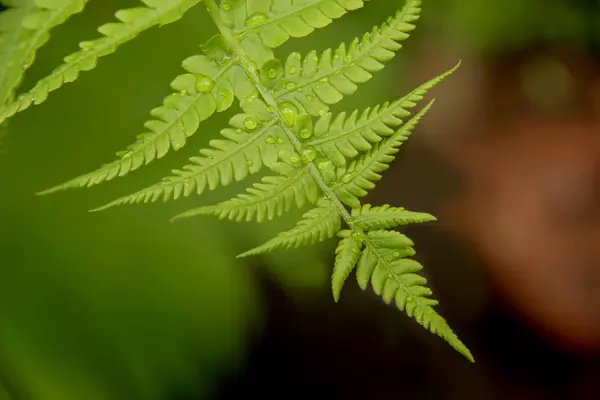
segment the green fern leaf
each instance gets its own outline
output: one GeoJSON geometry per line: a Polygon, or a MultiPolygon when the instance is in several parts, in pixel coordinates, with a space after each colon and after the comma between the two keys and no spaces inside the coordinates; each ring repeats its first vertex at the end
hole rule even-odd
{"type": "Polygon", "coordinates": [[[272,48],[279,47],[292,37],[301,37],[309,35],[317,28],[321,28],[330,24],[333,20],[341,17],[349,11],[363,7],[365,1],[359,0],[298,0],[290,2],[289,0],[224,0],[221,4],[221,16],[226,26],[231,30],[234,37],[241,41],[245,38],[254,35],[258,36],[263,43],[272,48]]]}
{"type": "Polygon", "coordinates": [[[386,205],[379,207],[372,207],[369,203],[361,208],[352,209],[352,220],[357,228],[364,230],[380,230],[392,228],[403,225],[436,221],[437,219],[430,214],[410,211],[400,208],[393,207],[386,205]]]}
{"type": "MultiPolygon", "coordinates": [[[[66,57],[63,64],[57,68],[48,76],[38,81],[30,91],[22,95],[14,102],[10,104],[0,112],[0,123],[17,113],[26,109],[33,105],[40,104],[46,100],[49,93],[60,88],[66,83],[76,81],[81,71],[88,71],[95,68],[100,57],[113,53],[119,46],[132,39],[142,32],[156,25],[164,25],[178,20],[189,9],[202,0],[142,0],[146,7],[141,7],[121,10],[116,13],[116,18],[121,22],[104,24],[98,30],[104,36],[98,39],[80,43],[81,50],[66,57]]],[[[37,0],[46,5],[54,4],[56,5],[65,3],[65,0],[37,0]]]]}
{"type": "Polygon", "coordinates": [[[359,198],[366,196],[369,190],[373,189],[375,186],[374,182],[381,179],[380,173],[388,169],[391,162],[395,159],[395,155],[402,144],[410,135],[420,120],[429,110],[435,101],[433,100],[425,107],[391,136],[380,143],[369,152],[352,163],[346,168],[342,168],[338,169],[337,174],[339,181],[334,185],[335,189],[335,193],[343,203],[353,208],[360,208],[360,203],[359,198]]]}
{"type": "Polygon", "coordinates": [[[197,208],[190,210],[173,218],[178,219],[204,215],[215,215],[222,219],[226,219],[238,221],[250,221],[254,219],[258,222],[269,220],[279,217],[290,210],[294,204],[300,209],[309,203],[313,204],[317,202],[319,194],[319,189],[311,174],[309,165],[299,169],[284,163],[278,163],[271,167],[274,171],[280,173],[280,176],[271,176],[263,177],[261,182],[257,183],[235,198],[216,205],[197,208]]]}
{"type": "Polygon", "coordinates": [[[441,337],[460,353],[473,362],[473,356],[467,348],[458,338],[445,321],[433,308],[438,302],[430,298],[432,291],[426,287],[427,280],[417,273],[422,270],[422,266],[418,262],[404,258],[414,255],[412,248],[412,242],[403,235],[397,232],[379,231],[368,232],[365,238],[365,247],[357,267],[357,278],[360,287],[365,291],[370,282],[376,294],[382,297],[385,303],[389,304],[394,302],[398,309],[404,311],[427,329],[441,337]]]}
{"type": "MultiPolygon", "coordinates": [[[[256,116],[247,114],[238,114],[231,119],[230,123],[232,127],[222,130],[221,135],[226,139],[216,139],[210,141],[211,148],[200,150],[202,157],[194,157],[190,159],[192,164],[187,165],[181,170],[173,170],[174,176],[165,178],[160,182],[136,193],[119,199],[93,211],[99,211],[118,205],[148,202],[175,200],[182,196],[186,197],[195,192],[200,196],[206,189],[213,190],[219,186],[226,186],[235,181],[241,181],[251,174],[259,172],[262,166],[270,167],[278,161],[279,153],[290,148],[289,143],[284,140],[285,133],[273,121],[265,120],[259,120],[256,116]]],[[[265,104],[256,99],[256,103],[265,104]]]]}
{"type": "Polygon", "coordinates": [[[339,302],[341,291],[348,277],[356,266],[361,254],[361,250],[363,245],[361,241],[355,240],[352,236],[352,231],[348,230],[343,230],[338,235],[342,238],[336,250],[336,258],[332,278],[332,289],[335,302],[339,302]]]}
{"type": "Polygon", "coordinates": [[[317,120],[314,130],[314,138],[306,144],[312,146],[339,167],[346,165],[346,160],[354,157],[362,152],[369,151],[375,143],[381,142],[383,138],[392,135],[398,127],[404,123],[403,119],[410,116],[410,110],[416,106],[430,90],[454,72],[460,66],[460,62],[455,67],[435,78],[421,85],[402,98],[392,103],[386,103],[364,110],[361,114],[356,110],[349,115],[343,112],[334,117],[332,113],[328,113],[317,120]]]}
{"type": "Polygon", "coordinates": [[[256,255],[274,250],[278,248],[285,248],[290,249],[317,243],[332,237],[340,230],[341,225],[340,216],[333,202],[324,199],[318,202],[318,207],[311,210],[304,214],[300,222],[292,229],[279,235],[263,245],[239,255],[238,257],[244,257],[252,255],[256,255]]]}
{"type": "Polygon", "coordinates": [[[150,131],[139,135],[136,141],[125,150],[117,153],[119,158],[111,163],[103,165],[98,169],[40,193],[42,195],[68,189],[87,186],[88,187],[122,176],[166,155],[171,148],[178,150],[184,147],[189,137],[196,133],[201,122],[207,119],[215,113],[229,109],[233,103],[235,90],[231,82],[235,77],[232,73],[232,64],[228,57],[228,51],[219,34],[202,47],[206,55],[198,55],[187,58],[182,64],[187,73],[177,77],[170,85],[176,91],[165,99],[162,106],[152,110],[151,115],[156,118],[145,123],[145,127],[150,131]]]}
{"type": "Polygon", "coordinates": [[[302,59],[299,53],[290,53],[284,67],[275,63],[268,66],[269,78],[283,79],[285,84],[275,91],[275,97],[278,102],[300,105],[312,116],[321,116],[326,113],[329,105],[339,102],[344,96],[352,94],[358,89],[357,84],[366,82],[372,78],[372,73],[378,72],[384,67],[383,63],[389,61],[401,47],[400,42],[406,40],[415,26],[411,23],[419,19],[421,0],[409,0],[403,9],[397,12],[395,16],[366,34],[360,39],[356,38],[348,47],[343,43],[335,51],[331,49],[325,50],[319,58],[314,51],[302,59]]]}
{"type": "Polygon", "coordinates": [[[12,8],[0,15],[0,34],[2,38],[0,44],[0,64],[5,66],[0,72],[0,106],[12,99],[14,92],[22,80],[26,70],[33,64],[37,50],[43,46],[48,40],[50,30],[66,21],[72,15],[82,11],[88,0],[23,0],[8,4],[12,8]]]}

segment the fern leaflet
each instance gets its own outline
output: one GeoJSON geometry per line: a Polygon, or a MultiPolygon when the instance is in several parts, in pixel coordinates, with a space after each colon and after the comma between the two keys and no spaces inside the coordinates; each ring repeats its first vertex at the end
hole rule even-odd
{"type": "Polygon", "coordinates": [[[0,64],[5,65],[4,69],[0,70],[0,106],[11,100],[17,87],[22,81],[25,71],[33,64],[37,50],[43,46],[48,40],[50,30],[66,21],[72,15],[82,11],[88,0],[23,0],[6,4],[13,7],[0,15],[0,64]]]}
{"type": "Polygon", "coordinates": [[[323,241],[334,236],[336,232],[340,230],[341,223],[339,214],[334,205],[331,201],[322,199],[318,204],[318,207],[311,210],[304,214],[300,222],[292,229],[286,232],[280,234],[263,245],[239,255],[238,257],[244,257],[268,252],[278,248],[296,248],[323,241]]]}
{"type": "MultiPolygon", "coordinates": [[[[202,0],[142,0],[146,7],[141,7],[121,10],[116,13],[116,18],[121,22],[102,25],[98,30],[104,36],[98,39],[79,43],[81,50],[66,57],[63,64],[55,69],[51,74],[37,82],[35,86],[28,92],[19,96],[17,100],[7,106],[4,110],[0,111],[0,123],[17,113],[26,109],[33,105],[40,104],[46,100],[49,93],[59,88],[66,83],[75,81],[81,71],[88,71],[95,68],[99,58],[114,52],[119,46],[132,39],[142,32],[156,25],[163,25],[179,20],[184,12],[202,0]]],[[[66,4],[66,0],[38,0],[39,2],[50,5],[66,4]]],[[[76,2],[72,0],[68,3],[82,3],[81,0],[76,2]]]]}

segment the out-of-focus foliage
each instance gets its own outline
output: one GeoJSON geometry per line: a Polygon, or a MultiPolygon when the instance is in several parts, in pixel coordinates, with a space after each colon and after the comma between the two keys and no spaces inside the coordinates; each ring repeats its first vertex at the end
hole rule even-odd
{"type": "Polygon", "coordinates": [[[600,15],[597,2],[593,0],[483,0],[475,1],[453,0],[432,1],[432,16],[426,20],[432,24],[428,27],[439,32],[440,26],[462,43],[467,43],[486,53],[523,47],[532,44],[539,44],[564,40],[575,41],[581,44],[591,42],[596,46],[600,44],[600,15]]]}

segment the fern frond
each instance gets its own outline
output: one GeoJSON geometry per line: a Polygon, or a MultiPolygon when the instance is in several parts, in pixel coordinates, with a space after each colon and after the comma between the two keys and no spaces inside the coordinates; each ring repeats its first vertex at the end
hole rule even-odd
{"type": "Polygon", "coordinates": [[[128,146],[126,150],[117,153],[118,159],[95,170],[40,193],[42,195],[73,188],[88,187],[125,175],[166,155],[171,148],[177,151],[184,147],[189,137],[196,133],[201,122],[207,119],[215,113],[229,109],[233,103],[235,91],[229,75],[232,65],[231,61],[221,55],[226,53],[227,49],[223,48],[222,53],[214,51],[219,45],[220,39],[216,36],[203,47],[207,55],[198,55],[187,58],[182,64],[187,73],[178,76],[170,85],[176,91],[165,99],[162,106],[152,110],[151,115],[155,118],[146,122],[145,127],[150,131],[138,135],[136,142],[128,146]]]}
{"type": "MultiPolygon", "coordinates": [[[[40,104],[46,100],[49,93],[60,88],[66,83],[76,81],[81,71],[89,71],[96,67],[98,59],[114,52],[121,45],[134,38],[142,32],[156,25],[164,25],[178,20],[189,9],[202,0],[141,0],[146,6],[121,10],[116,13],[116,17],[120,22],[105,24],[97,30],[104,36],[95,40],[80,43],[81,50],[66,57],[63,64],[54,70],[51,74],[37,82],[31,90],[19,96],[17,100],[8,105],[4,110],[0,111],[0,123],[17,113],[26,109],[33,105],[40,104]]],[[[46,4],[63,4],[66,0],[37,0],[46,4]]]]}
{"type": "Polygon", "coordinates": [[[348,47],[343,43],[334,51],[330,49],[325,50],[319,58],[314,51],[302,59],[299,53],[291,53],[283,67],[274,63],[267,68],[267,78],[283,79],[283,84],[275,90],[275,97],[278,102],[299,104],[312,116],[321,116],[326,113],[330,105],[339,102],[344,96],[352,94],[358,89],[357,84],[366,82],[372,78],[372,74],[383,69],[384,63],[392,59],[397,51],[402,47],[400,43],[408,38],[410,33],[416,27],[412,23],[419,19],[421,0],[408,0],[404,7],[380,26],[367,33],[361,39],[355,38],[348,47]]]}
{"type": "Polygon", "coordinates": [[[332,237],[340,230],[341,222],[339,213],[332,201],[323,199],[318,202],[318,207],[311,210],[304,214],[302,218],[294,228],[286,232],[281,233],[274,238],[263,245],[239,255],[238,257],[244,257],[268,252],[278,248],[285,248],[290,249],[317,243],[332,237]]]}
{"type": "Polygon", "coordinates": [[[388,169],[402,143],[406,141],[420,120],[429,110],[435,101],[432,101],[392,135],[374,147],[372,150],[350,164],[346,167],[338,169],[337,176],[339,181],[334,184],[335,189],[335,193],[343,203],[353,208],[360,208],[360,203],[359,198],[366,196],[367,192],[375,187],[375,182],[381,179],[380,173],[388,169]]]}
{"type": "Polygon", "coordinates": [[[364,243],[365,247],[357,267],[357,279],[360,287],[365,290],[370,282],[376,294],[382,297],[385,303],[389,304],[394,302],[397,308],[405,312],[422,326],[445,340],[460,353],[473,362],[473,356],[451,329],[445,320],[432,308],[439,303],[430,298],[432,291],[426,287],[427,281],[423,276],[416,274],[422,270],[422,266],[418,262],[404,258],[413,255],[412,242],[398,232],[380,231],[372,231],[365,236],[364,243]]]}
{"type": "Polygon", "coordinates": [[[355,240],[352,236],[352,230],[343,230],[337,235],[342,238],[336,250],[336,256],[334,268],[332,276],[332,289],[335,302],[339,302],[341,291],[348,277],[355,267],[360,257],[363,244],[361,240],[355,240]]]}
{"type": "MultiPolygon", "coordinates": [[[[167,97],[161,106],[151,111],[152,119],[145,124],[147,130],[112,163],[45,192],[92,185],[125,175],[163,156],[170,150],[179,150],[198,129],[201,122],[217,112],[229,109],[237,98],[241,110],[220,133],[222,137],[214,140],[185,166],[153,185],[95,210],[126,204],[165,201],[198,194],[242,180],[266,167],[275,172],[232,199],[217,204],[191,209],[173,219],[212,214],[223,219],[260,222],[281,216],[295,207],[313,206],[292,229],[279,234],[268,242],[237,257],[256,255],[282,248],[295,248],[319,242],[336,235],[340,237],[331,279],[334,299],[339,302],[342,288],[355,267],[358,284],[363,290],[370,286],[388,304],[393,302],[427,329],[443,338],[472,362],[472,356],[433,307],[438,304],[420,273],[422,265],[408,258],[415,255],[412,240],[397,231],[387,231],[397,226],[436,220],[433,216],[396,207],[361,205],[359,199],[372,189],[393,160],[400,147],[432,105],[433,101],[411,117],[411,112],[431,89],[456,70],[458,66],[421,85],[397,101],[350,113],[329,114],[329,106],[356,91],[359,84],[367,81],[391,59],[410,35],[420,14],[421,0],[405,0],[405,6],[382,24],[349,44],[326,50],[319,57],[314,50],[303,57],[295,51],[283,62],[275,58],[273,50],[292,37],[301,37],[364,5],[365,0],[203,0],[219,32],[202,47],[203,55],[188,58],[182,65],[186,71],[170,84],[176,92],[167,97]]],[[[151,26],[174,21],[200,0],[143,0],[147,7],[118,12],[121,23],[106,25],[100,29],[105,38],[81,44],[83,51],[67,57],[65,64],[35,86],[33,90],[0,112],[0,123],[15,112],[44,101],[49,92],[78,77],[79,72],[95,68],[96,60],[151,26]]],[[[37,0],[56,4],[62,0],[37,0]]]]}
{"type": "Polygon", "coordinates": [[[231,119],[230,123],[232,127],[222,130],[221,135],[226,139],[215,139],[210,141],[210,148],[200,150],[201,156],[190,158],[191,164],[185,166],[180,170],[173,171],[174,176],[168,177],[157,183],[145,189],[119,199],[93,211],[100,211],[117,205],[163,201],[175,200],[183,196],[187,197],[195,192],[200,196],[206,189],[213,190],[219,186],[226,186],[235,181],[241,181],[249,175],[259,172],[263,166],[270,167],[278,161],[279,152],[289,150],[289,143],[284,140],[285,134],[280,127],[270,120],[258,120],[256,116],[245,114],[238,114],[231,119]]]}
{"type": "Polygon", "coordinates": [[[403,119],[410,116],[410,112],[425,96],[430,90],[459,68],[460,61],[456,66],[435,78],[430,80],[416,88],[412,92],[391,104],[387,102],[383,104],[368,108],[360,113],[356,110],[349,115],[343,112],[334,117],[332,113],[328,113],[318,119],[314,128],[314,137],[306,144],[313,147],[339,167],[345,165],[347,159],[353,158],[361,152],[369,151],[375,143],[381,142],[384,137],[388,137],[394,133],[396,128],[404,123],[403,119]]]}
{"type": "Polygon", "coordinates": [[[303,208],[308,203],[315,204],[319,196],[319,189],[310,172],[310,166],[304,166],[301,170],[284,163],[278,163],[271,167],[275,172],[279,172],[282,176],[271,176],[263,177],[260,183],[256,183],[250,188],[246,189],[246,193],[239,195],[235,198],[215,205],[196,208],[176,216],[173,220],[204,215],[214,215],[222,219],[241,221],[249,221],[254,220],[261,222],[279,217],[290,210],[294,204],[299,208],[303,208]]]}
{"type": "Polygon", "coordinates": [[[369,204],[363,206],[352,210],[352,220],[355,226],[363,230],[382,230],[392,228],[403,225],[436,221],[437,219],[432,215],[425,213],[409,211],[402,208],[392,207],[388,205],[377,207],[373,207],[369,204]]]}
{"type": "Polygon", "coordinates": [[[71,16],[82,11],[88,0],[18,0],[8,4],[11,8],[0,15],[0,65],[4,66],[0,71],[0,106],[4,106],[8,100],[12,100],[15,90],[21,82],[26,71],[33,63],[37,52],[48,40],[50,36],[50,30],[64,22],[71,16]]]}
{"type": "Polygon", "coordinates": [[[233,36],[240,40],[250,35],[257,35],[263,43],[272,48],[279,47],[292,37],[303,37],[308,35],[316,29],[329,25],[333,20],[341,17],[350,11],[363,7],[365,1],[359,0],[298,0],[290,2],[289,0],[254,0],[250,1],[236,0],[224,0],[221,4],[221,16],[226,26],[232,30],[233,36]]]}

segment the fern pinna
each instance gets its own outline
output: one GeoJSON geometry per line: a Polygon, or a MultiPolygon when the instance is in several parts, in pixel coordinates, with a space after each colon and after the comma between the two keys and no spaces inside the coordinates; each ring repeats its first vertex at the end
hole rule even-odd
{"type": "MultiPolygon", "coordinates": [[[[93,171],[43,192],[47,194],[70,188],[87,187],[122,176],[185,146],[204,120],[237,104],[241,110],[221,132],[222,138],[213,140],[183,167],[155,184],[97,209],[101,210],[118,205],[172,200],[224,186],[266,170],[267,174],[237,197],[218,204],[193,209],[175,218],[210,215],[237,221],[269,221],[296,207],[310,207],[296,226],[239,257],[259,254],[281,248],[294,248],[322,241],[337,235],[340,239],[336,252],[332,281],[333,296],[338,302],[344,282],[355,269],[360,288],[370,287],[388,303],[393,303],[472,361],[472,355],[434,308],[437,303],[420,272],[423,266],[410,258],[415,254],[411,239],[392,229],[407,224],[434,221],[431,215],[388,206],[376,207],[361,204],[360,199],[372,189],[393,160],[400,147],[432,105],[428,104],[419,111],[412,112],[428,91],[454,71],[458,66],[418,87],[400,99],[358,111],[334,115],[328,108],[356,90],[391,59],[409,36],[420,13],[421,0],[407,0],[403,7],[379,26],[346,44],[322,52],[292,53],[284,61],[275,57],[274,50],[293,37],[303,37],[365,4],[362,0],[203,0],[219,32],[201,47],[201,53],[183,60],[184,73],[171,82],[174,92],[152,111],[143,133],[113,161],[93,171]]],[[[97,60],[149,27],[175,21],[201,0],[143,0],[144,7],[119,11],[116,15],[119,21],[101,26],[99,39],[80,43],[80,51],[65,58],[64,64],[42,79],[28,92],[6,103],[0,112],[0,123],[20,111],[46,100],[50,92],[77,78],[80,72],[95,68],[97,60]]],[[[43,9],[50,22],[67,16],[56,9],[78,11],[86,2],[70,0],[21,0],[25,17],[16,31],[26,29],[29,48],[37,47],[53,23],[39,24],[28,23],[33,13],[26,8],[43,9]]],[[[12,89],[19,83],[11,77],[12,89]]],[[[30,55],[20,58],[27,63],[30,55]]]]}

